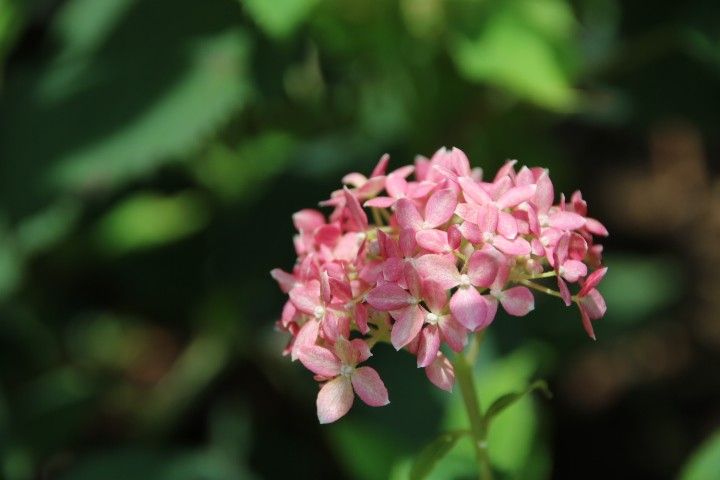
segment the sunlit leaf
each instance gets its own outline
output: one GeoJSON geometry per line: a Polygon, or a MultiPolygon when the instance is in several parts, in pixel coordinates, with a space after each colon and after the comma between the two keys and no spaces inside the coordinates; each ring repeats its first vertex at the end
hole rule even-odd
{"type": "Polygon", "coordinates": [[[494,419],[498,415],[524,397],[536,390],[541,392],[548,398],[552,398],[552,395],[546,382],[542,380],[538,380],[529,385],[524,391],[508,393],[503,395],[497,399],[489,406],[485,412],[485,422],[489,425],[494,419]]]}
{"type": "Polygon", "coordinates": [[[318,0],[275,0],[271,1],[263,0],[240,0],[240,2],[247,10],[253,18],[268,35],[278,38],[282,38],[291,34],[298,28],[311,12],[313,8],[318,2],[318,0]]]}
{"type": "Polygon", "coordinates": [[[97,233],[98,243],[106,251],[112,253],[125,253],[129,251],[153,247],[175,241],[196,232],[205,226],[208,220],[207,208],[201,198],[193,193],[183,193],[171,196],[164,196],[153,193],[139,193],[123,201],[108,213],[99,223],[97,233]]]}

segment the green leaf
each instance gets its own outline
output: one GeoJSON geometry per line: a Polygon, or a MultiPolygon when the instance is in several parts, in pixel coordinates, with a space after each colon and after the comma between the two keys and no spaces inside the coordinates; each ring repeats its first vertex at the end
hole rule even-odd
{"type": "Polygon", "coordinates": [[[98,244],[107,252],[115,254],[122,254],[130,251],[158,246],[181,239],[201,229],[207,224],[208,218],[207,207],[200,197],[192,193],[183,193],[172,196],[163,196],[153,193],[139,193],[125,200],[108,213],[99,223],[97,233],[98,244]]]}
{"type": "Polygon", "coordinates": [[[264,31],[269,35],[276,38],[283,38],[288,36],[296,30],[310,14],[313,8],[319,0],[241,0],[241,5],[242,3],[248,12],[264,31]]]}
{"type": "Polygon", "coordinates": [[[552,395],[547,384],[544,380],[538,380],[534,382],[523,391],[519,392],[514,392],[503,395],[494,401],[488,408],[485,414],[484,420],[487,426],[498,415],[521,399],[535,390],[539,390],[548,398],[552,398],[552,395]]]}
{"type": "Polygon", "coordinates": [[[718,478],[718,472],[720,472],[720,431],[716,431],[690,458],[680,477],[681,480],[710,480],[718,478]]]}
{"type": "Polygon", "coordinates": [[[452,432],[446,432],[442,434],[424,448],[415,461],[410,472],[410,480],[421,480],[427,477],[439,460],[446,456],[455,445],[459,439],[470,434],[470,431],[456,431],[452,432]]]}

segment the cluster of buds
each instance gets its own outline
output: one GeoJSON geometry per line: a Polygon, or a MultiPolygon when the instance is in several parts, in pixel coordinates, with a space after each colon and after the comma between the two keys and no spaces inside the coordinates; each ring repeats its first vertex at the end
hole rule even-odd
{"type": "Polygon", "coordinates": [[[413,164],[387,173],[389,157],[383,156],[369,178],[356,172],[343,177],[344,186],[320,205],[333,208],[328,219],[318,210],[303,210],[292,216],[298,232],[294,241],[298,258],[291,274],[276,268],[271,274],[289,297],[277,327],[292,334],[284,353],[308,368],[322,385],[316,401],[320,423],[333,422],[348,412],[356,394],[371,407],[389,403],[387,390],[375,369],[362,365],[378,342],[387,342],[414,355],[432,383],[450,392],[454,382],[453,366],[443,352],[443,345],[456,352],[463,351],[470,333],[485,329],[494,321],[499,305],[512,316],[524,316],[534,309],[533,290],[558,297],[568,306],[577,305],[587,335],[595,339],[591,321],[603,316],[607,306],[596,288],[607,271],[601,264],[602,245],[593,243],[593,237],[609,234],[600,222],[587,216],[587,206],[579,191],[554,205],[554,189],[546,168],[515,168],[515,161],[508,161],[491,180],[484,178],[482,170],[473,168],[462,150],[442,148],[430,158],[418,157],[413,164]],[[540,282],[552,278],[558,290],[540,282]],[[578,284],[577,293],[572,295],[569,284],[578,284]]]}

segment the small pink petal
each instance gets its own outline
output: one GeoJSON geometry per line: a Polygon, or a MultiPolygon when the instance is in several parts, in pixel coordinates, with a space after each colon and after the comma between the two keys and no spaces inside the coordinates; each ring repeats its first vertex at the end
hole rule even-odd
{"type": "Polygon", "coordinates": [[[425,220],[424,224],[425,228],[435,228],[445,223],[453,217],[457,202],[457,195],[452,189],[445,189],[436,192],[429,198],[425,208],[425,220]]]}
{"type": "Polygon", "coordinates": [[[364,205],[365,207],[388,208],[395,204],[396,200],[395,198],[382,196],[380,197],[376,197],[365,202],[364,205]]]}
{"type": "Polygon", "coordinates": [[[443,390],[451,392],[454,384],[455,379],[454,368],[448,359],[440,353],[430,366],[425,369],[426,374],[428,378],[434,385],[443,390]]]}
{"type": "Polygon", "coordinates": [[[517,236],[518,232],[518,228],[517,221],[514,216],[504,211],[500,211],[498,215],[498,219],[497,232],[501,235],[511,240],[517,236]]]}
{"type": "Polygon", "coordinates": [[[323,271],[320,275],[320,289],[321,297],[322,301],[326,304],[330,303],[332,297],[330,285],[330,280],[327,271],[323,271]]]}
{"type": "Polygon", "coordinates": [[[286,272],[278,268],[271,270],[270,275],[279,284],[280,288],[284,293],[288,293],[295,285],[297,281],[294,275],[286,272]]]}
{"type": "Polygon", "coordinates": [[[603,297],[598,290],[592,289],[586,295],[581,298],[581,304],[587,312],[588,316],[593,320],[603,317],[606,312],[607,308],[605,301],[603,297]]]}
{"type": "Polygon", "coordinates": [[[607,267],[603,267],[591,273],[587,278],[580,291],[578,295],[581,297],[583,297],[587,295],[589,291],[596,288],[600,283],[606,274],[608,269],[607,267]]]}
{"type": "Polygon", "coordinates": [[[408,181],[402,176],[394,172],[387,176],[386,183],[386,189],[389,195],[394,198],[397,199],[404,197],[406,193],[408,186],[408,181]]]}
{"type": "Polygon", "coordinates": [[[341,362],[335,354],[326,348],[318,346],[303,346],[299,348],[299,359],[302,364],[311,371],[318,375],[331,378],[337,376],[340,372],[341,362]]]}
{"type": "Polygon", "coordinates": [[[561,267],[562,275],[567,281],[572,282],[576,282],[579,278],[587,275],[587,267],[584,263],[577,260],[567,260],[561,267]]]}
{"type": "Polygon", "coordinates": [[[492,198],[488,194],[476,181],[469,177],[460,177],[458,180],[466,200],[473,202],[479,205],[484,205],[492,202],[492,198]]]}
{"type": "Polygon", "coordinates": [[[460,275],[454,261],[446,255],[429,254],[420,257],[415,260],[415,267],[423,279],[428,279],[437,282],[445,290],[451,289],[459,284],[460,275]]]}
{"type": "Polygon", "coordinates": [[[344,193],[346,201],[346,206],[356,228],[360,230],[365,230],[368,226],[368,221],[367,216],[355,195],[352,194],[349,189],[345,188],[344,193]]]}
{"type": "Polygon", "coordinates": [[[528,288],[521,286],[517,286],[504,291],[500,299],[500,302],[508,314],[515,316],[524,316],[534,309],[534,298],[531,292],[528,288]]]}
{"type": "Polygon", "coordinates": [[[400,252],[403,257],[411,257],[414,255],[417,245],[415,231],[411,229],[404,229],[400,231],[399,238],[399,246],[400,252]]]}
{"type": "Polygon", "coordinates": [[[447,290],[442,287],[438,282],[429,279],[422,282],[422,298],[433,313],[438,313],[448,304],[447,290]]]}
{"type": "Polygon", "coordinates": [[[561,297],[566,306],[570,306],[572,303],[572,297],[567,285],[565,281],[561,277],[557,277],[557,281],[559,290],[560,291],[561,297]]]}
{"type": "Polygon", "coordinates": [[[585,218],[580,215],[573,212],[563,211],[559,211],[549,216],[548,222],[551,227],[563,230],[573,230],[581,228],[585,225],[585,218]]]}
{"type": "Polygon", "coordinates": [[[365,304],[360,303],[355,306],[354,313],[354,319],[360,333],[364,335],[369,332],[368,319],[368,313],[367,308],[365,304]]]}
{"type": "Polygon", "coordinates": [[[414,299],[419,299],[422,295],[422,280],[420,276],[414,267],[411,263],[405,263],[403,272],[404,276],[405,282],[410,293],[414,299]]]}
{"type": "Polygon", "coordinates": [[[354,352],[354,364],[360,363],[365,361],[370,358],[372,354],[368,345],[367,342],[361,339],[354,339],[350,341],[352,348],[354,352]]]}
{"type": "Polygon", "coordinates": [[[392,328],[391,335],[391,343],[398,351],[408,344],[417,336],[421,329],[424,321],[424,314],[422,309],[416,305],[404,307],[405,308],[394,313],[396,320],[392,328]]]}
{"type": "Polygon", "coordinates": [[[552,182],[549,176],[549,174],[546,169],[538,178],[536,182],[537,190],[533,202],[541,212],[547,212],[553,204],[554,198],[554,190],[552,182]]]}
{"type": "Polygon", "coordinates": [[[454,250],[459,249],[462,241],[462,235],[458,226],[456,225],[451,225],[448,229],[447,233],[448,243],[449,249],[454,250]]]}
{"type": "Polygon", "coordinates": [[[320,306],[320,289],[319,282],[313,280],[306,285],[300,284],[296,285],[289,293],[290,299],[297,308],[302,312],[310,315],[314,315],[316,307],[320,306]]]}
{"type": "Polygon", "coordinates": [[[453,295],[450,301],[450,309],[455,319],[462,325],[470,331],[474,331],[482,325],[485,321],[487,313],[487,306],[484,300],[474,287],[460,287],[453,295]]]}
{"type": "Polygon", "coordinates": [[[353,389],[350,380],[344,376],[338,376],[338,377],[326,383],[319,392],[316,403],[318,419],[321,424],[331,423],[337,420],[346,414],[350,409],[353,403],[354,398],[353,389]]]}
{"type": "Polygon", "coordinates": [[[345,184],[350,185],[354,187],[359,187],[365,184],[368,179],[362,174],[355,172],[345,175],[342,179],[342,183],[345,184]]]}
{"type": "Polygon", "coordinates": [[[581,315],[581,319],[583,327],[586,332],[591,339],[596,340],[596,335],[595,335],[591,320],[585,308],[580,304],[579,308],[581,315]]]}
{"type": "Polygon", "coordinates": [[[445,252],[451,250],[448,239],[448,235],[445,231],[434,229],[428,230],[421,230],[416,233],[416,240],[418,245],[422,248],[430,252],[437,253],[445,252]]]}
{"type": "Polygon", "coordinates": [[[385,311],[398,310],[408,306],[414,302],[412,295],[396,284],[392,283],[387,283],[378,286],[367,295],[367,302],[374,308],[381,311],[385,311]]]}
{"type": "Polygon", "coordinates": [[[372,367],[362,367],[355,370],[351,375],[352,387],[360,398],[368,405],[376,407],[384,406],[390,403],[387,390],[378,373],[372,367]]]}
{"type": "Polygon", "coordinates": [[[465,221],[460,225],[459,230],[463,237],[472,243],[481,243],[483,240],[483,232],[478,225],[469,221],[465,221]]]}
{"type": "Polygon", "coordinates": [[[494,239],[492,245],[505,254],[514,256],[529,255],[531,251],[531,248],[529,242],[523,238],[518,237],[513,240],[508,240],[500,236],[496,236],[494,239]]]}
{"type": "Polygon", "coordinates": [[[437,325],[428,325],[420,332],[420,339],[417,354],[417,364],[418,368],[424,368],[430,365],[436,357],[440,346],[440,334],[437,325]]]}
{"type": "Polygon", "coordinates": [[[467,342],[467,330],[455,320],[453,316],[449,315],[445,315],[439,320],[438,324],[442,337],[451,349],[457,352],[461,352],[464,348],[467,342]]]}
{"type": "Polygon", "coordinates": [[[511,188],[499,197],[496,203],[499,209],[514,207],[533,198],[537,191],[537,185],[531,184],[511,188]]]}
{"type": "Polygon", "coordinates": [[[311,209],[305,209],[292,214],[293,222],[296,228],[300,232],[312,232],[317,228],[325,224],[325,216],[319,211],[311,209]]]}
{"type": "Polygon", "coordinates": [[[414,203],[410,200],[406,198],[400,198],[395,205],[395,213],[399,226],[403,229],[409,229],[415,231],[422,229],[423,220],[421,215],[414,203]]]}
{"type": "Polygon", "coordinates": [[[375,177],[384,175],[387,169],[390,159],[390,155],[386,153],[381,156],[378,163],[372,172],[370,177],[375,177]]]}
{"type": "Polygon", "coordinates": [[[356,359],[356,353],[350,341],[345,337],[340,336],[336,339],[334,347],[335,353],[341,364],[350,365],[354,365],[358,363],[356,359]]]}
{"type": "Polygon", "coordinates": [[[295,339],[291,353],[291,359],[294,361],[299,358],[301,348],[304,347],[314,346],[318,338],[320,326],[318,321],[311,319],[304,324],[300,329],[295,339]]]}
{"type": "Polygon", "coordinates": [[[597,220],[592,218],[587,218],[586,221],[585,226],[587,230],[594,235],[601,236],[605,237],[609,235],[607,228],[601,223],[597,220]]]}
{"type": "Polygon", "coordinates": [[[470,278],[472,284],[479,287],[488,287],[493,284],[498,272],[498,263],[495,256],[485,251],[475,251],[471,256],[468,262],[468,275],[470,278]]]}

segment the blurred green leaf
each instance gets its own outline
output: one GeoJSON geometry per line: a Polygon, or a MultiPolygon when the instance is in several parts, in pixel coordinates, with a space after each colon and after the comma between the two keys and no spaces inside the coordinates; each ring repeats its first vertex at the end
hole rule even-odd
{"type": "Polygon", "coordinates": [[[134,250],[154,247],[181,239],[202,229],[208,222],[208,211],[204,201],[195,193],[188,192],[166,197],[155,193],[138,193],[124,200],[101,219],[97,227],[97,240],[102,249],[109,253],[122,254],[134,250]]]}
{"type": "Polygon", "coordinates": [[[24,219],[18,226],[15,233],[16,240],[18,245],[26,255],[36,254],[49,248],[62,239],[71,232],[80,216],[81,206],[77,200],[60,200],[41,211],[24,219]]]}
{"type": "Polygon", "coordinates": [[[263,30],[269,35],[276,38],[283,38],[288,36],[294,32],[303,22],[308,16],[319,0],[275,0],[271,1],[263,0],[240,0],[240,2],[263,30]]]}
{"type": "Polygon", "coordinates": [[[544,380],[537,380],[527,387],[524,391],[508,393],[498,398],[489,406],[485,412],[485,423],[489,426],[495,417],[524,397],[536,390],[540,391],[548,398],[552,398],[552,395],[547,384],[544,380]]]}
{"type": "Polygon", "coordinates": [[[443,433],[421,451],[413,464],[409,478],[412,480],[421,480],[426,478],[428,474],[432,471],[436,464],[441,459],[455,446],[459,439],[470,434],[470,431],[456,431],[443,433]]]}
{"type": "Polygon", "coordinates": [[[642,320],[652,313],[675,302],[682,293],[678,280],[683,275],[675,262],[666,258],[653,258],[645,256],[611,255],[605,257],[608,273],[600,288],[609,307],[608,312],[608,319],[618,319],[624,322],[634,322],[642,320]]]}
{"type": "Polygon", "coordinates": [[[461,73],[469,79],[490,84],[547,108],[563,111],[572,109],[577,101],[577,95],[572,88],[568,68],[556,46],[558,42],[564,47],[572,49],[571,27],[573,23],[572,9],[563,0],[545,0],[539,1],[515,0],[502,3],[500,7],[490,10],[490,15],[478,33],[455,33],[451,43],[451,53],[461,73]]]}
{"type": "Polygon", "coordinates": [[[16,244],[10,235],[10,233],[0,222],[0,300],[6,297],[14,292],[22,277],[23,263],[24,259],[16,244]]]}
{"type": "Polygon", "coordinates": [[[720,472],[720,431],[717,431],[691,456],[680,477],[680,480],[713,480],[717,479],[720,472]]]}

